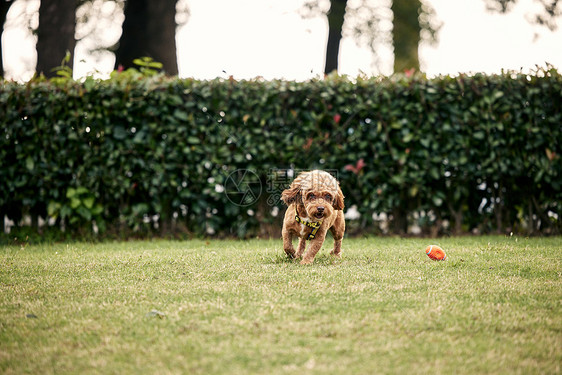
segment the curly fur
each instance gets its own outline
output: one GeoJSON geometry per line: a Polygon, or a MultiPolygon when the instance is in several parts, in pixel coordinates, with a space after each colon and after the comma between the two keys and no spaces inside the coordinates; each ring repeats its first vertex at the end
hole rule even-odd
{"type": "Polygon", "coordinates": [[[302,173],[293,181],[289,188],[283,191],[281,198],[288,206],[284,219],[282,232],[284,248],[287,255],[292,258],[302,258],[301,264],[308,264],[312,263],[317,253],[321,248],[328,230],[332,233],[334,240],[334,247],[330,254],[340,257],[342,241],[345,230],[345,222],[343,213],[344,205],[344,196],[337,180],[327,172],[316,170],[302,173]],[[313,229],[294,220],[297,214],[301,219],[311,222],[323,221],[314,239],[310,240],[309,250],[305,252],[307,239],[313,229]],[[292,240],[294,236],[300,238],[297,250],[293,247],[292,240]]]}

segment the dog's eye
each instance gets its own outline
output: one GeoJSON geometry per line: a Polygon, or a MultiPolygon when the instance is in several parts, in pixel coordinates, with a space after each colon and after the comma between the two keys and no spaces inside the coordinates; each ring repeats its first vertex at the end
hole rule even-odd
{"type": "Polygon", "coordinates": [[[324,198],[326,201],[330,201],[332,200],[332,196],[330,194],[326,194],[324,198]]]}
{"type": "Polygon", "coordinates": [[[316,198],[315,194],[312,193],[308,195],[308,199],[311,200],[317,199],[316,198]]]}

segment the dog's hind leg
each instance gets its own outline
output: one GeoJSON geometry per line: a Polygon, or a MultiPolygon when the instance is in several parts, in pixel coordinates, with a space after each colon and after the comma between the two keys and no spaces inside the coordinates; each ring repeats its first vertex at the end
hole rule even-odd
{"type": "Polygon", "coordinates": [[[334,249],[329,253],[337,257],[340,257],[341,253],[342,242],[345,230],[345,222],[343,221],[343,217],[338,217],[334,226],[331,227],[330,230],[334,239],[334,249]]]}
{"type": "Polygon", "coordinates": [[[334,247],[330,254],[336,256],[336,257],[340,257],[341,253],[342,242],[342,238],[336,238],[334,235],[334,247]]]}
{"type": "Polygon", "coordinates": [[[306,241],[304,238],[300,238],[297,250],[295,257],[298,258],[302,257],[306,247],[306,241]]]}

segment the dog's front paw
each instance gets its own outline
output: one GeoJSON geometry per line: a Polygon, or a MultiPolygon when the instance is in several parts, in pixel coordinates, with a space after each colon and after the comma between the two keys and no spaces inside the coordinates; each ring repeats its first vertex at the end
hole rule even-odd
{"type": "Polygon", "coordinates": [[[312,264],[314,259],[311,259],[303,258],[300,263],[301,265],[305,265],[312,264]]]}
{"type": "Polygon", "coordinates": [[[339,252],[335,253],[337,252],[331,251],[330,254],[331,255],[337,258],[341,258],[341,253],[339,252]]]}
{"type": "Polygon", "coordinates": [[[297,258],[296,257],[296,255],[294,249],[284,249],[285,252],[288,258],[293,259],[297,258]]]}

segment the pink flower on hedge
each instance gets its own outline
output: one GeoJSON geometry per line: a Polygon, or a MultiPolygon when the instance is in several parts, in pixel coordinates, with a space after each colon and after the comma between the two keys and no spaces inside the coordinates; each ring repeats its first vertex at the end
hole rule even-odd
{"type": "Polygon", "coordinates": [[[336,124],[340,124],[339,123],[341,120],[341,115],[339,114],[335,114],[334,116],[334,120],[336,124]]]}
{"type": "Polygon", "coordinates": [[[344,167],[344,169],[352,172],[356,174],[357,174],[365,167],[366,163],[365,163],[363,158],[362,158],[357,161],[356,165],[349,164],[344,167]]]}

